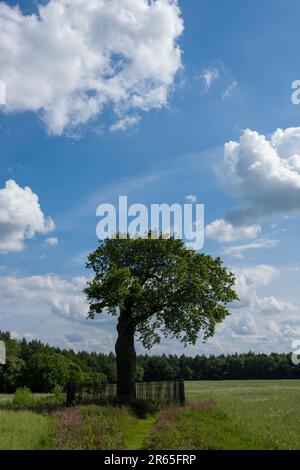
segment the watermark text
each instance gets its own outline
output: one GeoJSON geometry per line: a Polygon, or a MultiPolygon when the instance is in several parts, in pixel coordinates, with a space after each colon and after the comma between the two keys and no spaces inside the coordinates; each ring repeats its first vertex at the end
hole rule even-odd
{"type": "Polygon", "coordinates": [[[96,233],[99,240],[104,240],[108,238],[115,238],[118,232],[120,238],[126,238],[128,234],[133,237],[141,237],[150,236],[154,239],[158,237],[161,232],[166,239],[172,237],[184,240],[187,246],[196,250],[203,248],[204,242],[204,205],[195,203],[180,204],[176,203],[170,205],[165,203],[159,204],[151,204],[149,209],[146,205],[139,203],[128,205],[128,200],[127,196],[119,196],[118,207],[108,203],[100,204],[97,209],[96,214],[100,219],[97,225],[96,233]]]}

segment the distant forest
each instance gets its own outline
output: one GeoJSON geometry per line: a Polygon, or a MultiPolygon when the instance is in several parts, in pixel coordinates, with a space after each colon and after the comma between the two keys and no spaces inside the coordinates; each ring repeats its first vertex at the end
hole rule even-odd
{"type": "MultiPolygon", "coordinates": [[[[71,380],[80,382],[91,381],[116,382],[116,362],[114,353],[106,354],[91,352],[76,352],[47,345],[37,340],[28,341],[24,339],[20,340],[12,339],[9,332],[0,332],[0,339],[6,343],[7,355],[6,365],[0,365],[0,393],[11,393],[20,387],[27,386],[34,392],[51,392],[58,387],[65,389],[67,382],[71,380]]],[[[171,355],[152,356],[146,355],[139,355],[137,361],[137,381],[151,381],[170,380],[181,378],[188,380],[240,380],[255,379],[300,379],[300,366],[293,365],[290,353],[257,354],[250,352],[245,354],[210,356],[198,355],[194,357],[171,355]]]]}

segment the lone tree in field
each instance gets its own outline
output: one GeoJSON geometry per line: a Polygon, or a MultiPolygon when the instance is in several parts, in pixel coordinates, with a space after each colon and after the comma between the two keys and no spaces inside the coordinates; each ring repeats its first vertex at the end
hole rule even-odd
{"type": "Polygon", "coordinates": [[[144,346],[149,349],[160,340],[160,335],[175,337],[185,344],[195,344],[201,330],[205,339],[213,336],[216,324],[222,322],[229,313],[225,305],[238,298],[233,288],[235,277],[223,267],[220,258],[213,258],[186,248],[182,240],[172,238],[167,240],[161,236],[157,239],[150,239],[150,233],[148,238],[126,238],[106,239],[88,258],[87,267],[93,269],[96,275],[85,290],[90,306],[89,317],[94,318],[95,314],[105,312],[118,316],[117,330],[118,336],[115,348],[117,360],[117,393],[119,398],[131,398],[135,396],[135,381],[136,359],[134,340],[136,333],[144,346]]]}

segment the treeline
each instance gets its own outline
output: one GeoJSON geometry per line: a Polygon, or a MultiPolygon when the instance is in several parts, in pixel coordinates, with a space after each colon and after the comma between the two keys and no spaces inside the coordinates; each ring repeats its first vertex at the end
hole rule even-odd
{"type": "MultiPolygon", "coordinates": [[[[37,340],[28,341],[24,339],[18,340],[12,339],[9,333],[0,332],[0,340],[5,341],[7,353],[7,360],[5,365],[0,365],[0,393],[12,393],[19,387],[26,386],[35,392],[50,392],[59,387],[65,389],[66,383],[71,380],[79,382],[91,381],[116,382],[116,363],[114,354],[98,354],[94,352],[90,353],[84,351],[76,353],[72,350],[61,349],[44,344],[37,340]]],[[[181,378],[188,380],[286,379],[300,379],[300,366],[293,365],[290,354],[281,354],[273,353],[269,355],[250,352],[246,354],[211,356],[198,355],[193,357],[170,355],[155,356],[143,355],[138,356],[136,381],[171,380],[181,378]]]]}

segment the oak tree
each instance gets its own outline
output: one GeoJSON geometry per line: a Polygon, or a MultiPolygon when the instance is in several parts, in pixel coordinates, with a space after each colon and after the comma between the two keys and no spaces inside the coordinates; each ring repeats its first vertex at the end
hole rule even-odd
{"type": "Polygon", "coordinates": [[[95,275],[85,290],[89,303],[89,317],[105,312],[118,317],[117,326],[117,339],[115,347],[117,362],[117,393],[120,398],[132,398],[135,394],[135,378],[136,368],[135,337],[140,340],[145,347],[150,349],[153,345],[160,342],[161,336],[177,338],[185,344],[195,344],[201,331],[204,341],[214,334],[216,325],[224,320],[229,313],[226,305],[237,298],[234,288],[235,276],[223,266],[221,260],[187,248],[182,240],[171,238],[167,239],[161,235],[154,240],[149,233],[148,238],[122,238],[118,235],[113,239],[105,239],[94,252],[89,255],[87,267],[93,270],[95,275]]]}

